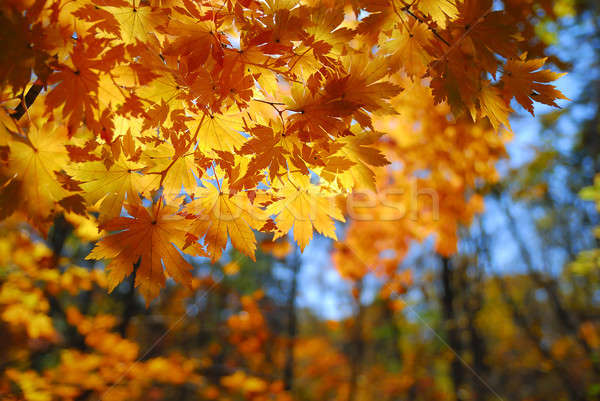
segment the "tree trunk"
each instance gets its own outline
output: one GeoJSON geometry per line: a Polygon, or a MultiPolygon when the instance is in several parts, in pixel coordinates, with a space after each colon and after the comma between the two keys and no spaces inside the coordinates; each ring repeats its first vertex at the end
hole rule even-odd
{"type": "Polygon", "coordinates": [[[297,253],[292,257],[291,266],[291,272],[292,274],[288,300],[287,309],[287,349],[286,360],[284,370],[284,386],[285,390],[290,391],[292,390],[294,381],[294,366],[295,362],[294,353],[295,344],[297,333],[297,312],[296,308],[297,286],[298,275],[301,262],[300,257],[297,253]]]}
{"type": "MultiPolygon", "coordinates": [[[[461,356],[462,346],[459,328],[457,324],[456,313],[454,304],[456,296],[454,290],[454,281],[452,264],[450,258],[446,257],[442,257],[442,267],[441,276],[442,290],[441,299],[443,320],[448,344],[454,353],[461,356]]],[[[452,360],[450,368],[453,385],[457,400],[461,399],[460,394],[460,390],[463,384],[464,378],[464,371],[460,360],[455,355],[452,360]]]]}
{"type": "Polygon", "coordinates": [[[353,401],[356,399],[358,384],[358,379],[360,374],[362,361],[364,353],[364,340],[362,335],[364,312],[364,308],[361,302],[361,298],[363,287],[363,283],[362,278],[356,282],[357,288],[357,297],[356,301],[357,305],[354,324],[351,335],[350,350],[350,374],[348,396],[348,401],[353,401]]]}
{"type": "Polygon", "coordinates": [[[131,320],[135,313],[136,309],[136,302],[135,283],[137,270],[141,261],[139,261],[134,264],[133,272],[130,278],[130,285],[127,294],[125,295],[123,312],[121,317],[121,321],[118,327],[118,332],[120,333],[121,337],[125,338],[127,333],[128,328],[131,320]]]}

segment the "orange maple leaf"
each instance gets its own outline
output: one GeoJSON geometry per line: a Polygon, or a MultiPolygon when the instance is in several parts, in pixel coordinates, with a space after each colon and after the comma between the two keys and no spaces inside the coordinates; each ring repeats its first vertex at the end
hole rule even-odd
{"type": "Polygon", "coordinates": [[[510,98],[514,96],[517,101],[533,115],[534,113],[533,100],[550,106],[559,107],[554,100],[559,99],[569,100],[553,85],[549,84],[565,74],[557,73],[548,70],[539,70],[546,63],[546,58],[542,58],[529,60],[524,59],[526,55],[523,55],[520,60],[509,59],[504,68],[505,73],[502,79],[506,96],[510,98]]]}
{"type": "MultiPolygon", "coordinates": [[[[136,273],[135,286],[139,287],[147,302],[156,297],[165,283],[164,269],[168,275],[180,283],[189,286],[192,280],[191,271],[192,267],[182,256],[176,247],[183,248],[185,241],[185,236],[190,225],[190,221],[176,214],[177,208],[159,203],[149,210],[140,205],[132,204],[126,204],[126,209],[131,217],[121,216],[113,219],[101,227],[106,230],[117,232],[99,241],[87,258],[96,260],[105,259],[112,259],[108,266],[108,287],[111,292],[126,276],[132,273],[135,264],[139,263],[136,273]]],[[[187,248],[186,252],[195,256],[206,256],[204,250],[197,243],[187,248]]]]}

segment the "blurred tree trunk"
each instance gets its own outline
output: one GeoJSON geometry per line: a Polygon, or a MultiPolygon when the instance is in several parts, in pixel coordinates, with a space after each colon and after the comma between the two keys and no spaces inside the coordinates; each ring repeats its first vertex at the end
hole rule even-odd
{"type": "Polygon", "coordinates": [[[441,285],[442,283],[441,301],[443,324],[447,337],[447,341],[449,346],[454,353],[450,368],[453,385],[457,400],[461,400],[461,390],[464,379],[464,371],[460,360],[455,355],[461,355],[463,349],[458,324],[455,307],[455,302],[456,296],[454,287],[455,283],[452,264],[450,258],[446,257],[442,257],[441,272],[441,285]]]}
{"type": "Polygon", "coordinates": [[[284,388],[288,391],[292,390],[294,381],[294,364],[295,362],[294,351],[297,333],[297,313],[296,304],[298,280],[298,275],[301,263],[300,255],[296,252],[295,252],[290,263],[291,271],[292,275],[291,280],[288,300],[287,305],[287,342],[286,359],[284,371],[284,388]]]}
{"type": "Polygon", "coordinates": [[[117,328],[117,330],[121,336],[121,337],[125,338],[127,333],[128,328],[131,320],[135,314],[137,307],[136,302],[135,283],[137,270],[141,261],[139,261],[134,264],[133,272],[130,278],[130,285],[126,294],[125,293],[123,311],[121,316],[121,320],[117,328]]]}
{"type": "Polygon", "coordinates": [[[363,289],[363,278],[356,281],[356,311],[350,341],[350,374],[348,396],[348,401],[353,401],[356,399],[358,384],[358,378],[360,374],[365,345],[362,332],[363,330],[364,308],[361,301],[363,289]]]}
{"type": "Polygon", "coordinates": [[[473,369],[479,377],[472,375],[472,379],[471,383],[473,396],[472,399],[476,401],[485,399],[485,395],[489,392],[482,380],[486,380],[489,368],[485,362],[486,346],[484,337],[478,328],[476,320],[481,310],[483,303],[483,273],[476,264],[467,264],[463,270],[461,288],[466,289],[463,291],[464,307],[464,312],[466,315],[466,323],[469,341],[468,344],[472,359],[473,369]],[[473,269],[472,275],[469,275],[469,268],[473,269]]]}

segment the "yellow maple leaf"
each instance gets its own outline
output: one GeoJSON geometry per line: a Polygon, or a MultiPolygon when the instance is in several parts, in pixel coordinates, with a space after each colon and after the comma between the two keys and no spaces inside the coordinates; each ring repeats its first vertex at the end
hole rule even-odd
{"type": "Polygon", "coordinates": [[[101,212],[100,220],[105,221],[119,215],[126,196],[131,203],[138,199],[138,193],[145,193],[151,189],[155,189],[160,179],[159,175],[144,175],[140,172],[146,165],[126,160],[123,155],[109,168],[101,161],[95,161],[68,165],[65,169],[74,179],[83,182],[80,186],[84,191],[83,196],[90,205],[98,205],[101,212]]]}
{"type": "Polygon", "coordinates": [[[196,199],[186,205],[184,212],[195,217],[192,232],[197,238],[204,238],[204,242],[213,262],[219,259],[227,243],[228,235],[234,247],[244,254],[255,260],[256,238],[252,228],[259,229],[264,225],[266,218],[265,212],[250,201],[246,192],[238,192],[232,196],[228,192],[228,185],[226,181],[219,188],[211,184],[204,188],[200,188],[196,199]]]}
{"type": "Polygon", "coordinates": [[[502,97],[499,90],[488,84],[483,86],[480,93],[479,98],[481,109],[481,113],[485,116],[487,116],[490,122],[496,131],[501,123],[510,130],[509,115],[512,110],[510,107],[502,97]]]}
{"type": "Polygon", "coordinates": [[[152,148],[148,147],[144,153],[147,163],[152,167],[147,170],[148,173],[160,173],[165,172],[162,182],[164,196],[170,199],[181,194],[182,188],[190,195],[194,194],[197,187],[196,179],[193,173],[196,168],[193,152],[182,155],[177,155],[176,151],[170,143],[165,142],[156,147],[152,148]]]}
{"type": "Polygon", "coordinates": [[[197,117],[188,124],[191,133],[197,134],[198,146],[201,151],[205,153],[209,153],[213,151],[222,151],[233,152],[241,147],[245,143],[245,138],[239,133],[243,130],[241,113],[234,111],[229,111],[221,114],[207,114],[203,117],[197,117]]]}
{"type": "Polygon", "coordinates": [[[345,85],[348,90],[342,94],[345,100],[359,105],[366,110],[372,112],[379,111],[392,114],[397,113],[388,101],[397,95],[404,89],[384,78],[391,72],[391,68],[386,59],[370,59],[353,56],[342,59],[347,67],[349,76],[345,85]]]}
{"type": "Polygon", "coordinates": [[[167,104],[171,110],[182,109],[185,107],[185,100],[186,90],[182,83],[178,82],[174,72],[164,68],[163,70],[159,70],[160,74],[158,78],[147,84],[139,87],[136,92],[138,96],[148,101],[152,104],[167,104]]]}
{"type": "Polygon", "coordinates": [[[12,202],[15,206],[27,211],[30,216],[37,220],[47,219],[56,203],[70,193],[63,188],[57,180],[55,173],[65,168],[69,160],[65,145],[67,138],[67,128],[49,123],[40,128],[32,124],[25,138],[7,133],[7,143],[10,150],[7,168],[3,175],[10,180],[0,186],[0,191],[10,189],[12,182],[18,183],[17,189],[19,193],[19,205],[13,198],[12,202]]]}
{"type": "Polygon", "coordinates": [[[313,237],[313,227],[320,233],[332,239],[337,239],[333,219],[344,222],[344,217],[336,204],[334,195],[316,185],[304,182],[299,186],[288,180],[285,185],[277,195],[281,198],[267,207],[267,214],[272,215],[277,215],[276,222],[279,231],[275,233],[274,240],[287,234],[293,228],[294,239],[303,251],[313,237]]]}
{"type": "Polygon", "coordinates": [[[133,0],[131,3],[123,7],[121,3],[115,6],[102,7],[107,11],[113,14],[120,26],[120,39],[126,44],[135,44],[138,40],[141,42],[146,42],[150,41],[150,35],[156,34],[156,27],[167,22],[167,13],[162,10],[158,11],[141,0],[133,0]]]}
{"type": "Polygon", "coordinates": [[[354,188],[375,190],[375,173],[372,167],[381,167],[390,163],[379,149],[371,146],[383,135],[382,133],[360,132],[354,125],[351,130],[356,134],[340,138],[337,143],[345,145],[336,153],[342,156],[353,162],[352,166],[346,170],[336,175],[336,179],[343,188],[350,189],[354,188]]]}
{"type": "Polygon", "coordinates": [[[435,23],[441,28],[444,29],[448,19],[454,19],[458,14],[458,10],[454,2],[447,0],[418,0],[416,7],[425,14],[430,16],[435,23]]]}
{"type": "Polygon", "coordinates": [[[381,48],[385,53],[390,54],[390,63],[402,68],[412,77],[420,78],[425,74],[428,64],[433,60],[427,49],[428,45],[432,41],[433,35],[426,24],[422,23],[409,21],[406,25],[402,25],[397,29],[394,30],[392,36],[381,43],[381,48]]]}

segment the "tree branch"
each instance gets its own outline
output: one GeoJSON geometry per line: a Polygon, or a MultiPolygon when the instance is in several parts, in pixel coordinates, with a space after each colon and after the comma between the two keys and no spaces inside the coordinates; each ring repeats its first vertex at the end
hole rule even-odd
{"type": "Polygon", "coordinates": [[[31,86],[31,87],[20,103],[10,115],[16,120],[22,119],[22,117],[34,102],[43,89],[43,85],[39,84],[35,84],[31,86]]]}

